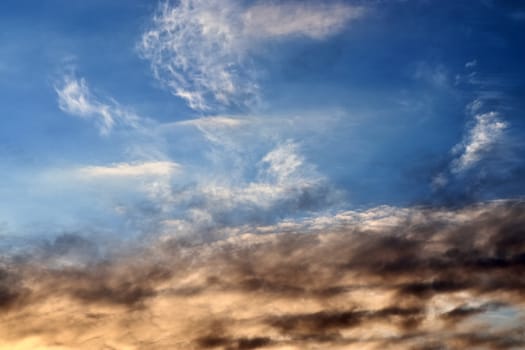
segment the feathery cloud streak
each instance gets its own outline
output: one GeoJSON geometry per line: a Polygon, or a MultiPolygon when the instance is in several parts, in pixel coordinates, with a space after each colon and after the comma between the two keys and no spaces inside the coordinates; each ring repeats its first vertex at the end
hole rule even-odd
{"type": "Polygon", "coordinates": [[[320,3],[315,1],[280,3],[262,1],[245,8],[241,2],[236,0],[217,1],[183,0],[176,4],[166,1],[159,9],[154,19],[152,27],[144,33],[138,47],[143,57],[150,61],[154,75],[177,96],[185,100],[191,108],[198,110],[208,110],[215,106],[245,106],[251,104],[257,97],[256,72],[250,67],[249,56],[266,40],[286,38],[290,36],[302,36],[318,40],[338,32],[349,22],[362,16],[364,12],[363,8],[337,2],[320,3]]]}
{"type": "Polygon", "coordinates": [[[110,166],[89,166],[83,167],[77,170],[81,176],[89,178],[108,177],[126,177],[149,176],[168,176],[172,174],[180,168],[180,165],[173,162],[163,161],[155,161],[151,162],[147,162],[134,164],[124,163],[114,164],[110,166]]]}
{"type": "Polygon", "coordinates": [[[456,146],[455,151],[460,155],[453,161],[452,168],[453,172],[458,173],[469,169],[483,158],[483,156],[492,150],[499,142],[503,141],[505,128],[509,125],[501,120],[500,116],[495,111],[482,114],[476,115],[474,123],[462,143],[456,146]]]}
{"type": "Polygon", "coordinates": [[[129,127],[136,128],[140,125],[140,117],[131,112],[124,109],[117,102],[113,101],[107,103],[103,102],[92,94],[84,78],[78,79],[73,76],[65,75],[62,83],[54,88],[58,96],[58,100],[59,108],[66,113],[86,119],[92,119],[98,127],[101,135],[108,135],[115,126],[119,124],[129,127]]]}

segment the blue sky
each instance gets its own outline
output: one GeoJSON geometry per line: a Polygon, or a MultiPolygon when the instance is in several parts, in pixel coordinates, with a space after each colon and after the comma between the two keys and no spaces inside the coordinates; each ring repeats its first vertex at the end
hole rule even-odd
{"type": "Polygon", "coordinates": [[[194,210],[237,223],[252,220],[275,221],[343,209],[364,209],[377,206],[456,205],[491,199],[523,196],[523,65],[525,53],[521,38],[525,24],[523,6],[513,1],[448,2],[406,1],[332,2],[317,4],[249,2],[195,2],[192,9],[176,4],[157,4],[147,1],[56,1],[39,4],[29,1],[6,1],[1,6],[0,98],[4,116],[0,136],[2,174],[0,216],[11,232],[48,225],[68,227],[97,224],[97,228],[112,230],[147,214],[151,221],[185,220],[194,210]],[[210,210],[208,202],[220,192],[231,200],[232,211],[247,191],[255,197],[248,199],[260,218],[210,210]],[[111,175],[79,175],[85,169],[118,169],[111,175]],[[183,188],[196,198],[182,201],[174,199],[183,188]],[[299,204],[301,196],[310,197],[311,204],[299,204]],[[271,163],[263,160],[271,154],[280,155],[271,163]]]}

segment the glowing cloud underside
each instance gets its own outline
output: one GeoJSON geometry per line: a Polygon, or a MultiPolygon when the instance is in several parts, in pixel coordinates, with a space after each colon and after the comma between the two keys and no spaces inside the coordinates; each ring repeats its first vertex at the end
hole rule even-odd
{"type": "Polygon", "coordinates": [[[263,228],[246,228],[246,233],[224,240],[201,244],[175,239],[155,239],[142,246],[112,246],[113,252],[105,258],[98,243],[75,235],[60,235],[53,244],[35,248],[26,255],[3,259],[0,283],[0,346],[5,349],[21,348],[80,349],[106,348],[197,349],[369,349],[428,349],[445,348],[515,349],[525,346],[522,308],[525,288],[524,242],[520,239],[525,225],[525,206],[522,202],[502,201],[483,204],[454,211],[421,209],[398,210],[379,208],[365,212],[345,213],[321,220],[272,227],[275,232],[264,235],[251,233],[263,228]]]}

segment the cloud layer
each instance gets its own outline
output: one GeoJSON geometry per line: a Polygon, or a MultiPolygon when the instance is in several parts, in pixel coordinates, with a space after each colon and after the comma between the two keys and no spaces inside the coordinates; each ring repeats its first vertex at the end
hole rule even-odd
{"type": "Polygon", "coordinates": [[[60,236],[55,241],[2,261],[0,279],[0,346],[7,348],[25,347],[59,349],[127,348],[172,349],[419,349],[517,349],[524,346],[523,311],[525,284],[523,278],[525,245],[521,239],[525,222],[525,205],[519,201],[502,201],[482,204],[453,211],[416,208],[390,211],[383,208],[355,214],[361,221],[342,221],[335,216],[325,218],[323,228],[303,222],[300,230],[277,228],[277,234],[255,235],[247,232],[225,240],[203,243],[166,237],[152,240],[140,247],[127,244],[115,246],[102,254],[97,243],[71,234],[60,236]],[[379,213],[391,220],[376,220],[379,213]],[[65,259],[82,255],[83,259],[65,259]]]}

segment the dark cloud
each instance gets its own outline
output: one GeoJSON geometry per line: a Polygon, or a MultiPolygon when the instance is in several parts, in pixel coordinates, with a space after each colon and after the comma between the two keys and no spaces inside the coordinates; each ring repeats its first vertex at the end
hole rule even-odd
{"type": "Polygon", "coordinates": [[[0,268],[0,311],[15,307],[17,303],[21,301],[26,293],[26,291],[19,286],[19,282],[14,274],[8,270],[0,268]]]}
{"type": "Polygon", "coordinates": [[[487,348],[492,350],[515,349],[519,349],[525,347],[525,342],[524,329],[515,330],[506,332],[483,332],[459,334],[454,337],[463,348],[472,348],[476,347],[481,348],[487,348]]]}
{"type": "Polygon", "coordinates": [[[479,306],[475,306],[461,305],[447,312],[442,314],[441,317],[446,320],[451,321],[455,323],[459,320],[475,315],[477,315],[489,311],[496,310],[507,305],[503,303],[494,302],[492,303],[484,304],[479,306]]]}
{"type": "Polygon", "coordinates": [[[69,321],[71,332],[92,330],[98,342],[111,337],[114,344],[140,344],[147,348],[254,349],[287,346],[293,348],[309,348],[315,345],[327,348],[389,345],[395,349],[516,349],[523,345],[523,331],[519,326],[525,300],[525,203],[517,200],[481,204],[458,210],[419,208],[395,225],[375,226],[341,226],[337,224],[323,232],[289,232],[262,236],[250,235],[204,243],[164,239],[133,247],[123,246],[113,254],[101,256],[96,242],[72,235],[60,236],[50,244],[38,247],[39,254],[21,259],[5,259],[0,270],[0,311],[5,317],[0,320],[0,329],[11,329],[6,339],[20,339],[33,335],[41,336],[44,342],[61,342],[72,348],[87,347],[68,338],[61,339],[50,330],[69,321]],[[487,318],[490,313],[511,321],[496,326],[487,318]],[[468,319],[482,325],[479,332],[469,326],[468,319]],[[78,264],[75,255],[93,256],[78,264]],[[68,307],[75,316],[68,320],[68,307]],[[122,334],[136,334],[126,339],[122,334]],[[17,318],[27,321],[14,323],[17,318]]]}
{"type": "Polygon", "coordinates": [[[424,310],[416,307],[408,308],[403,308],[392,306],[383,309],[371,311],[367,310],[331,311],[323,311],[314,313],[289,315],[274,317],[267,320],[268,324],[278,329],[283,333],[288,334],[300,335],[304,337],[312,337],[318,335],[323,335],[338,334],[338,331],[349,328],[357,327],[363,323],[372,321],[387,322],[391,322],[397,319],[401,321],[399,325],[403,327],[414,328],[424,314],[424,310]]]}
{"type": "Polygon", "coordinates": [[[266,337],[244,338],[239,338],[237,339],[225,337],[205,336],[196,340],[196,344],[201,348],[223,348],[229,350],[244,350],[255,349],[265,347],[272,343],[271,339],[266,337]]]}

